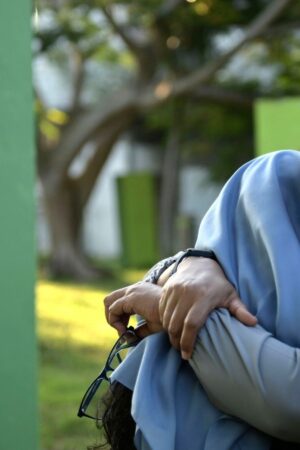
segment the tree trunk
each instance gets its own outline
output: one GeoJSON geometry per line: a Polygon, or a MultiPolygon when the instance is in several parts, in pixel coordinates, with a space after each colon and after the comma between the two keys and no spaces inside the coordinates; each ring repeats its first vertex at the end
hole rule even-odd
{"type": "Polygon", "coordinates": [[[128,113],[121,119],[117,118],[107,125],[106,131],[101,133],[96,141],[95,153],[85,167],[85,171],[80,177],[72,179],[66,173],[65,177],[49,176],[54,172],[56,176],[60,169],[54,164],[50,165],[45,172],[40,169],[40,176],[43,186],[45,207],[51,239],[51,255],[49,265],[50,274],[56,278],[71,278],[84,281],[93,280],[108,271],[94,269],[85,257],[80,240],[82,228],[83,212],[96,181],[106,161],[115,142],[123,131],[127,129],[136,115],[128,113]]]}
{"type": "Polygon", "coordinates": [[[80,281],[84,281],[96,279],[99,273],[89,265],[81,250],[80,241],[80,235],[82,220],[82,209],[76,206],[76,193],[72,182],[68,182],[56,189],[50,189],[45,182],[43,185],[43,197],[50,234],[52,251],[49,263],[49,267],[50,275],[56,278],[72,278],[80,281]]]}
{"type": "Polygon", "coordinates": [[[159,225],[160,243],[160,250],[163,257],[170,256],[173,252],[174,248],[175,230],[175,224],[178,206],[178,189],[179,177],[180,151],[180,131],[181,113],[180,108],[174,107],[173,115],[174,114],[172,127],[171,127],[164,157],[162,172],[162,179],[160,197],[159,225]]]}

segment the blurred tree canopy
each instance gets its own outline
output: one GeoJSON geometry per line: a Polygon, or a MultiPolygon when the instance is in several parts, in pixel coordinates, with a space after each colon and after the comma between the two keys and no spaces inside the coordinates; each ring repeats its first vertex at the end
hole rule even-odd
{"type": "Polygon", "coordinates": [[[169,212],[165,214],[161,232],[163,237],[173,219],[170,209],[170,198],[177,182],[176,173],[180,158],[194,159],[211,168],[213,176],[218,179],[224,179],[238,166],[252,156],[252,102],[259,96],[295,95],[300,93],[300,35],[298,29],[300,21],[300,3],[287,0],[135,0],[106,1],[102,0],[39,0],[39,24],[35,31],[34,52],[36,60],[44,57],[59,69],[67,79],[65,100],[58,105],[50,105],[37,81],[35,87],[37,102],[38,168],[52,241],[51,270],[55,276],[70,276],[83,279],[96,275],[83,256],[79,238],[84,208],[113,146],[123,133],[130,131],[136,139],[153,139],[165,148],[165,167],[173,170],[165,170],[162,186],[162,205],[169,205],[169,212]],[[75,176],[71,166],[88,143],[92,144],[84,169],[75,176]]]}

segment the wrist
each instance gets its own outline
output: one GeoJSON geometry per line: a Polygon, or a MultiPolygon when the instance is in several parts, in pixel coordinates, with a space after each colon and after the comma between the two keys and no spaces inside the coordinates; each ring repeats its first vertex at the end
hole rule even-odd
{"type": "Polygon", "coordinates": [[[179,264],[177,271],[178,273],[182,273],[186,272],[198,274],[200,270],[202,274],[205,271],[216,270],[216,268],[220,269],[220,267],[219,263],[212,259],[203,257],[198,257],[190,256],[186,258],[179,264]]]}
{"type": "Polygon", "coordinates": [[[213,251],[204,250],[200,250],[192,248],[189,248],[178,256],[174,267],[171,273],[171,275],[175,274],[182,263],[188,258],[213,260],[213,261],[217,262],[217,260],[216,256],[213,251]]]}

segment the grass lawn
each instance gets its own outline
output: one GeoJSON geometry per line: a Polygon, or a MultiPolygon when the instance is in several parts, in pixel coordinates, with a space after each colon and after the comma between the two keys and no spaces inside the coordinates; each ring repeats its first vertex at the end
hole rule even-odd
{"type": "Polygon", "coordinates": [[[77,419],[77,410],[81,399],[90,382],[96,377],[105,361],[107,353],[117,336],[116,332],[107,325],[104,316],[103,299],[106,294],[112,290],[140,279],[144,272],[122,272],[122,280],[113,282],[108,280],[98,286],[78,285],[66,283],[57,283],[44,280],[40,280],[37,285],[37,311],[39,346],[39,360],[40,432],[41,450],[85,450],[87,446],[99,441],[100,437],[93,421],[85,418],[77,419]]]}

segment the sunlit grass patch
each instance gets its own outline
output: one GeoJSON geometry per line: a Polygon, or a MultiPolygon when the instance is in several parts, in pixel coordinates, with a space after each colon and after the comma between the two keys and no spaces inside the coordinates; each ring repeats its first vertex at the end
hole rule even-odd
{"type": "Polygon", "coordinates": [[[123,270],[122,273],[122,283],[123,281],[124,285],[128,285],[136,282],[137,281],[142,279],[147,271],[143,270],[139,270],[135,269],[137,270],[123,270]]]}
{"type": "MultiPolygon", "coordinates": [[[[104,282],[105,290],[100,287],[76,285],[64,283],[58,283],[41,280],[37,286],[37,308],[40,363],[39,378],[41,441],[41,450],[85,450],[87,446],[99,441],[100,435],[93,422],[86,418],[77,419],[77,412],[80,401],[86,389],[90,383],[98,374],[103,365],[109,350],[117,337],[117,333],[105,321],[103,301],[104,296],[112,290],[121,287],[115,282],[104,282]]],[[[129,271],[121,275],[125,285],[137,280],[144,272],[133,273],[129,271]]]]}
{"type": "Polygon", "coordinates": [[[48,338],[52,340],[58,340],[65,343],[71,342],[74,344],[92,346],[94,345],[108,348],[115,337],[116,333],[112,328],[107,325],[104,315],[103,298],[109,291],[97,290],[89,287],[62,285],[49,282],[41,282],[37,288],[37,312],[39,319],[38,331],[41,338],[48,338]]]}

